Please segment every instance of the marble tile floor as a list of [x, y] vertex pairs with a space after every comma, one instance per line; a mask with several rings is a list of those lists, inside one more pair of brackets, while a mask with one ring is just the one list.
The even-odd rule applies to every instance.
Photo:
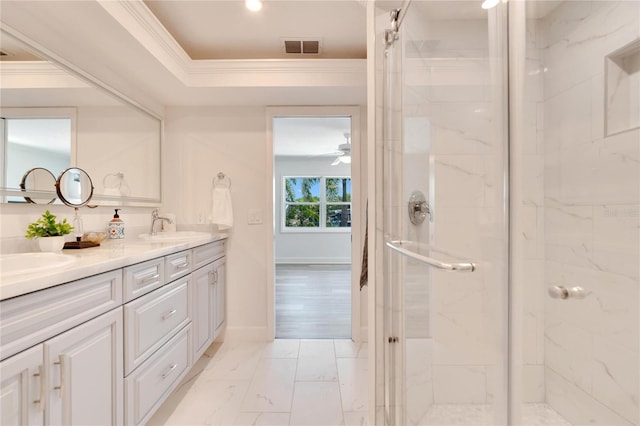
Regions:
[[[432, 406], [419, 423], [422, 426], [485, 426], [493, 424], [491, 411], [492, 407], [488, 405], [460, 404], [437, 404]], [[544, 403], [532, 403], [528, 404], [523, 404], [521, 411], [522, 417], [521, 426], [571, 426], [572, 424], [566, 420], [552, 408], [548, 405]]]
[[269, 425], [366, 426], [368, 422], [367, 343], [356, 344], [350, 340], [317, 340], [277, 339], [272, 342], [252, 342], [214, 343], [197, 363], [180, 385], [151, 418], [147, 425], [216, 425], [220, 426]]

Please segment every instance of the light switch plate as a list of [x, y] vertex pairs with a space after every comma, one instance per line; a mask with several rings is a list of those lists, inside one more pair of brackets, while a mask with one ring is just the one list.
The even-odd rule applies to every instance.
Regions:
[[248, 214], [248, 224], [261, 224], [263, 223], [262, 214], [262, 210], [260, 209], [249, 209]]

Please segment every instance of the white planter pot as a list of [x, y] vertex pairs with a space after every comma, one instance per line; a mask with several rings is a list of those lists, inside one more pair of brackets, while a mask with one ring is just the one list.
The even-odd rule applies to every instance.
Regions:
[[39, 249], [43, 252], [58, 252], [62, 250], [65, 242], [65, 236], [56, 236], [54, 237], [48, 237], [38, 238]]

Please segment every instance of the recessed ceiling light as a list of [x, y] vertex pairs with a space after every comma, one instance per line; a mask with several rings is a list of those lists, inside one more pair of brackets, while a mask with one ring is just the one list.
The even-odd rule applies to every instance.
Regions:
[[245, 0], [245, 6], [251, 11], [258, 11], [262, 9], [262, 1], [260, 0]]
[[482, 3], [481, 7], [484, 9], [490, 9], [496, 6], [500, 1], [501, 0], [486, 0]]

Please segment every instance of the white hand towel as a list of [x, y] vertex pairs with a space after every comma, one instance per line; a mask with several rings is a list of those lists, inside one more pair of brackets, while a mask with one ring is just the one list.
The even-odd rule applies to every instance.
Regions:
[[216, 224], [219, 230], [227, 229], [233, 227], [233, 215], [231, 194], [229, 185], [221, 182], [214, 186], [212, 193], [212, 212], [211, 217], [212, 223]]

